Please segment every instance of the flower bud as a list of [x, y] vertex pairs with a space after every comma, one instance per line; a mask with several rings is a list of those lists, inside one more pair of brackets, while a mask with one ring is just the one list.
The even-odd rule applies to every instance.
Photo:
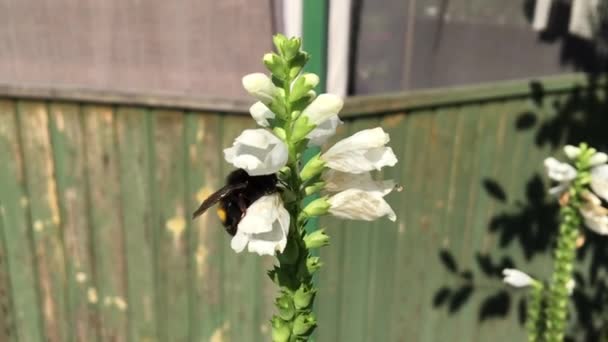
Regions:
[[305, 236], [304, 239], [305, 244], [308, 249], [318, 248], [329, 245], [329, 236], [325, 234], [325, 230], [323, 229], [319, 229]]
[[273, 75], [281, 80], [285, 80], [287, 74], [284, 60], [279, 56], [273, 53], [266, 53], [263, 58], [263, 62], [267, 68]]
[[316, 271], [322, 267], [323, 263], [321, 262], [319, 257], [308, 257], [306, 261], [306, 266], [309, 273], [309, 274], [313, 274]]
[[291, 297], [287, 293], [283, 293], [280, 297], [276, 299], [275, 304], [278, 309], [279, 315], [280, 318], [286, 321], [290, 321], [294, 317], [295, 313], [295, 309], [294, 304]]
[[280, 54], [284, 55], [284, 46], [287, 40], [288, 40], [287, 37], [282, 34], [278, 34], [274, 36], [273, 37], [273, 42], [277, 50]]
[[290, 335], [290, 330], [288, 324], [275, 315], [271, 321], [272, 327], [272, 342], [285, 342], [289, 341]]
[[263, 103], [267, 105], [273, 102], [274, 98], [278, 95], [278, 90], [269, 77], [264, 74], [260, 73], [255, 73], [244, 76], [242, 80], [242, 84], [246, 91]]
[[323, 189], [325, 188], [326, 184], [325, 182], [321, 181], [313, 184], [304, 188], [305, 195], [308, 196], [317, 193]]
[[301, 314], [297, 316], [294, 322], [293, 329], [294, 334], [299, 336], [305, 335], [310, 332], [312, 328], [316, 327], [316, 319], [312, 313], [304, 313], [306, 314]]
[[327, 202], [327, 197], [322, 197], [314, 200], [307, 205], [301, 213], [306, 217], [312, 217], [324, 215], [329, 211], [330, 205], [328, 201]]
[[309, 105], [304, 110], [301, 116], [308, 117], [311, 124], [318, 125], [327, 120], [331, 117], [335, 115], [342, 109], [343, 105], [343, 100], [339, 97], [335, 95], [329, 94], [321, 94]]
[[257, 124], [263, 127], [269, 127], [269, 120], [274, 119], [276, 115], [263, 103], [259, 101], [252, 105], [249, 109], [250, 114]]
[[285, 59], [289, 61], [293, 59], [299, 54], [301, 46], [301, 38], [296, 37], [292, 37], [284, 41], [282, 45], [282, 51], [285, 58]]
[[312, 131], [313, 131], [316, 125], [310, 122], [309, 118], [303, 115], [300, 115], [294, 124], [293, 131], [291, 138], [294, 143], [303, 139]]
[[574, 160], [580, 155], [580, 148], [570, 145], [566, 145], [563, 149], [565, 154], [566, 154], [569, 159]]
[[296, 309], [301, 310], [308, 308], [311, 304], [313, 299], [316, 292], [316, 289], [311, 288], [310, 285], [302, 284], [294, 294], [294, 303]]
[[306, 73], [298, 78], [294, 83], [292, 87], [289, 100], [290, 102], [294, 102], [298, 100], [309, 93], [312, 89], [317, 86], [319, 82], [319, 78], [317, 75], [310, 73]]
[[305, 182], [320, 174], [324, 170], [325, 166], [325, 162], [320, 159], [320, 153], [318, 153], [309, 160], [305, 165], [300, 173], [301, 180]]

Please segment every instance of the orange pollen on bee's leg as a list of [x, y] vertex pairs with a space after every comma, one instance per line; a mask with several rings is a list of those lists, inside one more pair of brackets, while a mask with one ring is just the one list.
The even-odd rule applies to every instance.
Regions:
[[225, 223], [227, 218], [227, 214], [224, 208], [218, 206], [216, 212], [219, 218], [222, 223]]

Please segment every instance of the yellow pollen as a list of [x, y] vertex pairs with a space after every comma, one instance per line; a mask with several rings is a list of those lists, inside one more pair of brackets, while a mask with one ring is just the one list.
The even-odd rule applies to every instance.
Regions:
[[227, 214], [224, 208], [223, 208], [219, 206], [217, 208], [217, 214], [219, 218], [222, 223], [225, 223], [227, 218]]

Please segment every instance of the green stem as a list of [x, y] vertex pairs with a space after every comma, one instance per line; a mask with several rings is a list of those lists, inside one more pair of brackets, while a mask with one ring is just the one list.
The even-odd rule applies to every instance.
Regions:
[[544, 329], [542, 325], [542, 311], [544, 288], [543, 284], [539, 283], [533, 287], [529, 305], [528, 306], [527, 313], [526, 328], [528, 332], [528, 342], [538, 342], [540, 333]]

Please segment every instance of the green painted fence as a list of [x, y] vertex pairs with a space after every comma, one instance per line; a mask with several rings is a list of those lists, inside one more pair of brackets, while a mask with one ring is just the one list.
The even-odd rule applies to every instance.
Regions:
[[[229, 239], [213, 214], [193, 222], [188, 217], [201, 199], [220, 186], [230, 167], [222, 159], [222, 149], [254, 121], [244, 114], [250, 103], [121, 94], [93, 91], [0, 86], [0, 341], [269, 341], [269, 325], [275, 289], [265, 274], [273, 259], [231, 252]], [[547, 181], [542, 175], [542, 160], [565, 142], [577, 142], [583, 137], [601, 148], [608, 148], [605, 83], [575, 75], [563, 77], [413, 93], [348, 99], [343, 117], [345, 121], [334, 141], [360, 129], [381, 125], [389, 132], [400, 164], [384, 173], [402, 184], [405, 190], [388, 197], [399, 216], [396, 224], [386, 220], [369, 223], [322, 220], [332, 238], [332, 245], [321, 252], [326, 266], [322, 269], [317, 309], [320, 323], [317, 341], [524, 341], [522, 318], [525, 294], [502, 285], [499, 270], [514, 265], [540, 276], [548, 275], [556, 214], [555, 202], [544, 194]], [[602, 239], [589, 235], [580, 255], [581, 270], [574, 297], [578, 314], [572, 321], [575, 338], [592, 338], [601, 332], [603, 275], [608, 271]]]

